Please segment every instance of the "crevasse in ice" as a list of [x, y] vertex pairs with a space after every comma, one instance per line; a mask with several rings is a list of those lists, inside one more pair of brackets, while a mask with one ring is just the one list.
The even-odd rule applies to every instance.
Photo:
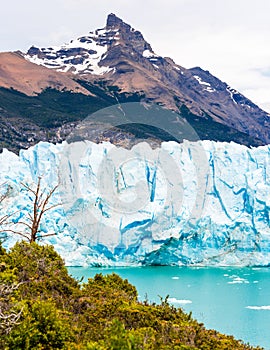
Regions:
[[[79, 266], [84, 265], [137, 265], [146, 264], [179, 265], [254, 265], [268, 265], [270, 261], [270, 230], [269, 226], [270, 190], [269, 145], [252, 149], [233, 143], [220, 143], [209, 141], [190, 142], [186, 141], [182, 144], [171, 142], [163, 142], [160, 148], [153, 150], [145, 143], [139, 144], [129, 151], [107, 143], [97, 144], [86, 141], [69, 144], [65, 143], [59, 144], [40, 143], [26, 150], [22, 150], [18, 156], [6, 150], [0, 155], [0, 181], [2, 192], [8, 184], [12, 189], [8, 198], [2, 202], [0, 209], [0, 217], [11, 213], [12, 227], [18, 230], [27, 230], [27, 227], [17, 223], [25, 221], [33, 205], [30, 194], [23, 188], [22, 182], [34, 187], [39, 175], [42, 179], [42, 187], [48, 190], [58, 183], [59, 187], [52, 197], [50, 204], [61, 204], [45, 213], [40, 229], [43, 234], [57, 233], [43, 241], [52, 244], [63, 257], [67, 265]], [[3, 246], [10, 247], [21, 237], [8, 233]]]

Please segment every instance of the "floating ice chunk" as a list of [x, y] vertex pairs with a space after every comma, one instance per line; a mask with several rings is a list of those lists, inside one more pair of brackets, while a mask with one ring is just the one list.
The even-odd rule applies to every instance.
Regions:
[[172, 297], [174, 298], [168, 298], [168, 302], [172, 303], [173, 304], [190, 304], [193, 302], [190, 300], [183, 299], [179, 299]]
[[245, 307], [248, 309], [255, 310], [270, 310], [270, 305], [266, 305], [264, 306], [249, 306]]
[[245, 283], [243, 284], [248, 284], [249, 282], [249, 281], [243, 278], [237, 277], [232, 276], [233, 280], [228, 282], [228, 284], [241, 284]]

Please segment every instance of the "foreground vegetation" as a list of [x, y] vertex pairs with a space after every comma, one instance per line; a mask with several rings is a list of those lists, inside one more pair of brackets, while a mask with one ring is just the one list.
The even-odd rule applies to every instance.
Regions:
[[169, 305], [166, 299], [157, 305], [138, 301], [136, 288], [115, 274], [105, 276], [98, 274], [83, 285], [69, 275], [62, 259], [51, 246], [40, 246], [35, 243], [20, 242], [15, 245], [8, 254], [1, 246], [0, 249], [0, 349], [32, 349], [111, 350], [161, 349], [166, 350], [176, 349], [180, 350], [203, 349], [255, 349], [250, 346], [246, 345], [230, 336], [226, 336], [213, 330], [206, 330], [203, 325], [181, 310]]

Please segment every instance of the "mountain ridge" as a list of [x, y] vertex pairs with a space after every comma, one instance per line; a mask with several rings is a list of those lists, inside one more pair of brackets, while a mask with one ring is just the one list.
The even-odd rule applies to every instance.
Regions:
[[[114, 14], [110, 14], [107, 18], [105, 27], [91, 32], [60, 46], [44, 48], [31, 47], [25, 54], [21, 53], [25, 60], [34, 67], [44, 68], [54, 74], [53, 78], [42, 85], [41, 90], [44, 91], [49, 88], [84, 95], [93, 94], [94, 87], [103, 88], [104, 98], [114, 96], [117, 104], [117, 97], [112, 91], [116, 89], [123, 94], [129, 94], [141, 95], [144, 102], [157, 104], [178, 113], [185, 119], [187, 115], [181, 111], [188, 110], [190, 115], [199, 118], [200, 123], [205, 125], [205, 129], [200, 136], [220, 140], [212, 129], [207, 129], [209, 121], [222, 125], [247, 136], [246, 145], [257, 145], [270, 143], [270, 116], [243, 95], [205, 70], [199, 67], [187, 69], [177, 64], [170, 58], [157, 55], [153, 50], [151, 46], [144, 38], [142, 33], [134, 29]], [[29, 95], [36, 93], [16, 83], [13, 88]], [[9, 88], [4, 78], [4, 74], [0, 72], [0, 87]], [[32, 81], [34, 85], [39, 85], [39, 77], [35, 77]], [[19, 79], [16, 74], [11, 75], [11, 80]], [[64, 80], [70, 82], [62, 85], [56, 83]], [[25, 72], [24, 82], [27, 79], [27, 72]], [[92, 89], [87, 89], [88, 84]], [[241, 136], [241, 142], [245, 142]], [[247, 140], [251, 138], [255, 142]], [[42, 93], [39, 89], [37, 93]]]
[[90, 93], [75, 81], [65, 74], [60, 75], [53, 71], [43, 66], [36, 65], [24, 59], [23, 54], [19, 52], [0, 52], [0, 67], [1, 87], [7, 88], [11, 88], [24, 93], [29, 96], [38, 94], [42, 92], [42, 90], [49, 86], [60, 91], [66, 89], [76, 92], [80, 92], [86, 94]]

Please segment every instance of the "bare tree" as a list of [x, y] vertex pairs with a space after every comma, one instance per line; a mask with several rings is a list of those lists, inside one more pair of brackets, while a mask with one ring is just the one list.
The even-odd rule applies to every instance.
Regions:
[[20, 225], [27, 227], [26, 232], [17, 230], [9, 229], [5, 232], [10, 232], [21, 236], [29, 241], [30, 243], [35, 242], [39, 239], [55, 235], [55, 233], [49, 234], [42, 234], [40, 228], [41, 221], [45, 213], [61, 204], [57, 203], [59, 204], [50, 205], [50, 201], [52, 196], [58, 187], [58, 185], [54, 186], [51, 190], [43, 189], [41, 187], [41, 177], [38, 177], [38, 181], [36, 186], [34, 189], [28, 185], [22, 182], [22, 185], [29, 193], [30, 197], [33, 201], [33, 205], [32, 212], [27, 214], [27, 216], [24, 221], [20, 221], [15, 224]]

